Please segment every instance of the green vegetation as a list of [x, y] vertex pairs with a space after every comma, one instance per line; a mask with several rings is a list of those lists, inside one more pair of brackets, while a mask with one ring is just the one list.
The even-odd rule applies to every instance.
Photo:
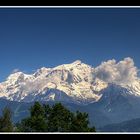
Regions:
[[11, 114], [12, 114], [9, 108], [7, 107], [6, 106], [3, 110], [2, 115], [0, 118], [0, 132], [10, 132], [14, 130], [13, 125], [11, 119]]
[[90, 127], [89, 126], [88, 114], [77, 111], [78, 112], [72, 112], [66, 108], [60, 103], [57, 103], [52, 106], [51, 106], [44, 104], [43, 105], [38, 102], [35, 102], [33, 106], [30, 109], [30, 116], [24, 119], [13, 127], [13, 125], [11, 121], [11, 113], [9, 109], [7, 108], [4, 109], [2, 117], [0, 119], [0, 131], [4, 132], [8, 132], [12, 131], [17, 132], [95, 132], [95, 128], [93, 126], [92, 128]]

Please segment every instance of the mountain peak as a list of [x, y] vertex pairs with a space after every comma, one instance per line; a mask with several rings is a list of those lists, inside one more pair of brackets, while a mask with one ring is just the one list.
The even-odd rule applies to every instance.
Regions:
[[8, 77], [8, 79], [15, 77], [18, 77], [25, 74], [22, 72], [17, 72], [10, 74]]
[[86, 65], [79, 60], [77, 60], [73, 62], [72, 63], [60, 65], [54, 68], [55, 69], [64, 69], [68, 70], [72, 68], [82, 67], [80, 66], [84, 65]]
[[73, 64], [78, 65], [82, 63], [81, 60], [77, 60], [72, 63]]

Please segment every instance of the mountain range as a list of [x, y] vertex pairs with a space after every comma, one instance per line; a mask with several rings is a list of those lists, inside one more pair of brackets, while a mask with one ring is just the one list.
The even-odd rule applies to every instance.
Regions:
[[[19, 118], [23, 118], [24, 115], [21, 113], [26, 112], [25, 117], [28, 113], [28, 109], [31, 104], [35, 101], [39, 101], [45, 103], [61, 102], [65, 104], [69, 108], [74, 111], [77, 110], [88, 112], [91, 123], [98, 127], [113, 123], [120, 123], [120, 122], [140, 117], [140, 79], [138, 75], [138, 68], [134, 64], [133, 59], [128, 57], [121, 61], [117, 62], [113, 59], [106, 62], [102, 62], [99, 66], [95, 67], [95, 68], [87, 64], [83, 63], [79, 60], [74, 61], [73, 63], [60, 65], [53, 68], [49, 68], [43, 67], [39, 69], [35, 72], [31, 74], [26, 74], [22, 72], [18, 71], [13, 73], [8, 76], [6, 80], [0, 83], [0, 104], [6, 105], [7, 102], [13, 106], [14, 112], [19, 109]], [[22, 107], [20, 112], [21, 105]]]
[[74, 62], [75, 63], [62, 65], [54, 68], [47, 68], [43, 67], [43, 68], [37, 70], [35, 73], [31, 74], [25, 74], [22, 72], [17, 72], [10, 75], [4, 83], [3, 81], [0, 85], [0, 97], [13, 101], [18, 101], [31, 102], [36, 100], [37, 101], [51, 101], [49, 100], [73, 102], [79, 104], [86, 104], [97, 101], [101, 96], [101, 95], [97, 93], [102, 89], [107, 86], [107, 84], [101, 80], [97, 79], [93, 82], [92, 77], [93, 68], [85, 64], [80, 61], [76, 61]]

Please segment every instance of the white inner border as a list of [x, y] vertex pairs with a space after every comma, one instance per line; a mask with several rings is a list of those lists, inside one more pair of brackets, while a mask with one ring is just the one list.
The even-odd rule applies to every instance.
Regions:
[[[5, 8], [140, 8], [140, 6], [0, 6], [0, 9]], [[53, 133], [47, 132], [0, 132], [0, 134], [140, 134], [140, 132], [92, 132], [94, 133], [88, 132], [83, 132], [85, 133], [81, 132], [78, 133], [74, 132], [69, 132], [71, 133], [63, 132], [51, 132]]]
[[0, 6], [0, 8], [140, 8], [140, 6]]

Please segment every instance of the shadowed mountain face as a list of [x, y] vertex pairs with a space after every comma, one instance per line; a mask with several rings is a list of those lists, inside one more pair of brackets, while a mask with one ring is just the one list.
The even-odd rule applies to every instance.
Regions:
[[124, 121], [120, 123], [114, 123], [109, 125], [103, 126], [105, 127], [99, 128], [98, 132], [99, 131], [104, 132], [140, 132], [140, 118], [136, 118], [138, 119], [127, 120], [129, 121]]
[[[131, 100], [131, 103], [128, 99], [123, 96], [119, 95], [119, 96], [115, 98], [118, 99], [112, 102], [113, 103], [108, 104], [109, 101], [103, 99], [105, 98], [103, 96], [100, 101], [86, 105], [78, 105], [74, 103], [70, 103], [63, 101], [61, 101], [64, 105], [72, 111], [74, 112], [77, 110], [81, 111], [82, 112], [87, 112], [89, 115], [90, 124], [96, 126], [97, 129], [109, 124], [116, 123], [136, 118], [140, 116], [140, 111], [138, 110], [139, 106], [138, 105], [140, 101], [138, 100], [133, 99], [133, 102]], [[23, 118], [27, 117], [29, 114], [29, 109], [33, 103], [34, 102], [28, 103], [24, 102], [8, 101], [10, 100], [1, 99], [0, 102], [0, 109], [1, 111], [4, 107], [5, 106], [9, 106], [11, 109], [13, 113], [13, 118], [14, 122], [18, 122], [19, 121]], [[50, 104], [51, 105], [55, 103], [57, 101], [48, 101], [47, 103]], [[44, 101], [41, 103], [46, 103]], [[58, 100], [57, 102], [59, 102]], [[136, 103], [137, 101], [137, 105]], [[134, 105], [133, 103], [134, 102]]]

